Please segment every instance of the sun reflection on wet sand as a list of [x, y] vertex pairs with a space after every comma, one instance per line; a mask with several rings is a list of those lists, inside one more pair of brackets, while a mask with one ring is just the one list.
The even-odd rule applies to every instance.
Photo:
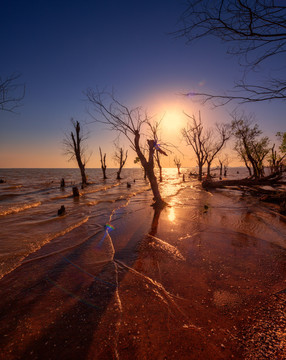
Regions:
[[169, 209], [168, 218], [170, 222], [174, 222], [175, 218], [176, 218], [175, 211], [173, 207], [172, 207]]

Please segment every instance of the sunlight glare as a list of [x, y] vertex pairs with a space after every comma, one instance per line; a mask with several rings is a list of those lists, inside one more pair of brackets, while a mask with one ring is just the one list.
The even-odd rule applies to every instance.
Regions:
[[164, 132], [168, 135], [172, 135], [172, 136], [176, 135], [180, 136], [181, 130], [184, 126], [185, 122], [185, 116], [183, 113], [182, 109], [178, 109], [177, 107], [170, 107], [165, 111], [162, 122], [162, 126], [163, 132]]
[[169, 211], [168, 218], [170, 222], [174, 222], [175, 218], [176, 218], [174, 209], [172, 206]]

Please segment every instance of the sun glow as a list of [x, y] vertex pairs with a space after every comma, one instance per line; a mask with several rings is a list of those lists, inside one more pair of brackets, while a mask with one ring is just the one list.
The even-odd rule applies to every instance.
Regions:
[[170, 107], [163, 113], [161, 125], [162, 129], [165, 134], [171, 136], [180, 135], [181, 131], [185, 124], [185, 118], [186, 118], [182, 110], [178, 108], [174, 107]]

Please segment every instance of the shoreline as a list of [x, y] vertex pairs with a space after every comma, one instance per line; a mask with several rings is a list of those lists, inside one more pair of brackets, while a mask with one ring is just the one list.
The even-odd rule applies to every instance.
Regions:
[[[1, 325], [0, 355], [6, 359], [176, 359], [254, 359], [264, 341], [264, 353], [274, 354], [278, 360], [285, 354], [285, 339], [282, 331], [285, 319], [274, 324], [282, 326], [273, 330], [275, 315], [272, 321], [266, 309], [271, 309], [278, 317], [285, 313], [286, 265], [286, 249], [264, 239], [227, 226], [227, 198], [225, 207], [211, 208], [220, 199], [218, 194], [209, 195], [203, 192], [189, 206], [179, 204], [189, 194], [186, 188], [178, 194], [176, 202], [156, 214], [147, 202], [151, 200], [150, 194], [144, 203], [138, 203], [131, 198], [126, 207], [118, 207], [113, 216], [115, 229], [102, 240], [104, 232], [100, 231], [72, 249], [27, 262], [11, 272], [0, 280]], [[30, 256], [27, 260], [55, 251], [64, 244], [51, 242]], [[209, 210], [205, 212], [195, 202], [205, 203], [207, 198]], [[260, 328], [266, 333], [264, 340], [256, 336]], [[241, 203], [237, 203], [237, 217], [241, 216]], [[262, 326], [269, 321], [268, 332]], [[77, 231], [82, 238], [88, 235]], [[64, 240], [68, 244], [68, 237]]]

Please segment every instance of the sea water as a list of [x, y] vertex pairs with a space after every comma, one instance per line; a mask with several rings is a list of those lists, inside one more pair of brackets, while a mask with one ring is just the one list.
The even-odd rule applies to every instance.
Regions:
[[[103, 180], [101, 169], [86, 169], [89, 185], [82, 190], [80, 183], [80, 173], [78, 169], [0, 169], [0, 176], [5, 182], [0, 184], [0, 278], [20, 265], [31, 254], [50, 242], [55, 243], [60, 252], [61, 247], [74, 246], [82, 243], [112, 219], [113, 210], [125, 206], [132, 198], [132, 202], [142, 206], [151, 205], [153, 196], [148, 181], [144, 180], [142, 169], [122, 169], [121, 180], [116, 179], [116, 169], [107, 169], [108, 180]], [[214, 198], [208, 193], [208, 200], [200, 194], [205, 193], [196, 179], [188, 177], [189, 172], [196, 169], [182, 169], [179, 176], [177, 169], [163, 169], [163, 182], [159, 184], [162, 196], [172, 206], [168, 209], [171, 222], [175, 207], [190, 207], [203, 208], [208, 203], [207, 207], [217, 208], [208, 219], [210, 223], [220, 221], [217, 217], [225, 211], [225, 215], [234, 214], [225, 226], [231, 226], [238, 231], [243, 231], [244, 227], [247, 231], [260, 232], [259, 228], [264, 229], [269, 220], [260, 214], [256, 215], [262, 217], [262, 221], [255, 221], [254, 214], [252, 219], [253, 229], [249, 229], [249, 224], [244, 224], [241, 214], [247, 213], [248, 206], [257, 209], [257, 202], [254, 206], [241, 202], [240, 198], [241, 194], [229, 192], [222, 192]], [[246, 177], [247, 173], [246, 168], [230, 168], [228, 172], [228, 179]], [[73, 198], [72, 186], [77, 186], [80, 192], [80, 198]], [[61, 206], [65, 206], [65, 213], [59, 217], [58, 212]], [[124, 220], [125, 211], [117, 211], [117, 216], [121, 216]], [[60, 186], [62, 177], [65, 181], [65, 187]], [[185, 183], [181, 177], [185, 174]], [[127, 187], [127, 182], [131, 183], [131, 187]]]

